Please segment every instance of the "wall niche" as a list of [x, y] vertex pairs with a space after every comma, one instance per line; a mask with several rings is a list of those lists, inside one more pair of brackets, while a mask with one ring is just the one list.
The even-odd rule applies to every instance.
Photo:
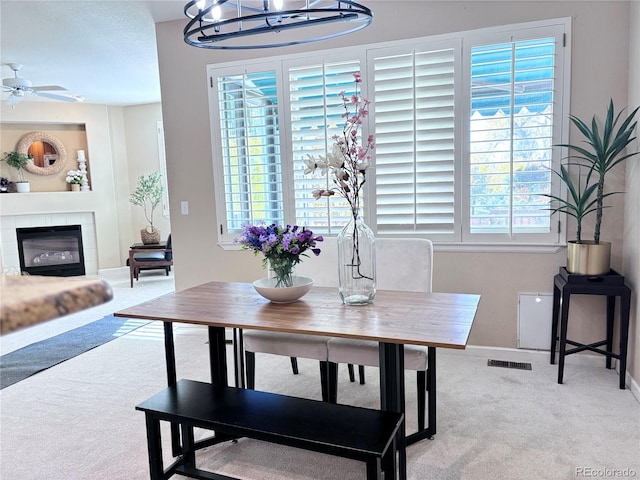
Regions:
[[[24, 174], [31, 184], [31, 192], [54, 192], [69, 191], [71, 187], [65, 182], [67, 171], [78, 169], [77, 156], [77, 151], [82, 149], [85, 153], [89, 184], [91, 184], [90, 173], [90, 154], [88, 150], [85, 124], [28, 123], [8, 123], [2, 122], [0, 126], [0, 152], [5, 153], [15, 150], [21, 138], [28, 134], [36, 132], [43, 132], [56, 138], [63, 144], [67, 155], [66, 163], [62, 169], [50, 175], [35, 175], [25, 170]], [[0, 161], [0, 175], [15, 181], [17, 179], [15, 170], [4, 163]]]

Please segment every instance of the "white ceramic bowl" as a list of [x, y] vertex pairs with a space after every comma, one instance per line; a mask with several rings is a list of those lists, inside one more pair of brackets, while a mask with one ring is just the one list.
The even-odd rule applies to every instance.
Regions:
[[306, 277], [294, 276], [293, 281], [294, 285], [290, 287], [275, 287], [276, 278], [264, 278], [254, 281], [253, 285], [255, 289], [260, 295], [274, 303], [289, 303], [294, 302], [309, 292], [313, 284], [313, 279]]

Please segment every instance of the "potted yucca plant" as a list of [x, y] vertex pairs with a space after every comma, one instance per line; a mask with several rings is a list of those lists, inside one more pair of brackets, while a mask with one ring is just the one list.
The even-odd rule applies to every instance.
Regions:
[[[577, 165], [579, 169], [587, 168], [587, 175], [583, 185], [581, 178], [576, 186], [565, 168], [561, 167], [560, 173], [556, 172], [568, 189], [568, 196], [566, 200], [547, 194], [556, 204], [551, 208], [552, 212], [562, 212], [571, 215], [578, 221], [576, 239], [568, 242], [567, 272], [579, 274], [598, 275], [608, 273], [610, 269], [611, 242], [601, 241], [601, 228], [605, 197], [623, 192], [614, 192], [604, 193], [606, 175], [612, 168], [640, 152], [628, 152], [627, 148], [635, 140], [634, 133], [637, 123], [634, 119], [640, 107], [635, 108], [628, 116], [622, 118], [623, 110], [616, 114], [613, 100], [610, 100], [604, 124], [600, 129], [596, 115], [592, 118], [590, 126], [575, 116], [570, 115], [570, 119], [584, 137], [581, 144], [558, 144], [569, 150], [569, 165]], [[582, 240], [581, 235], [581, 222], [584, 216], [594, 212], [596, 216], [593, 240]]]
[[[577, 185], [573, 180], [565, 166], [561, 164], [560, 172], [553, 171], [567, 187], [567, 199], [561, 197], [549, 194], [542, 194], [552, 200], [553, 204], [549, 209], [553, 213], [564, 213], [576, 219], [576, 238], [575, 243], [582, 244], [582, 221], [588, 215], [596, 211], [597, 200], [594, 194], [598, 184], [583, 184], [582, 176], [579, 171]], [[579, 170], [582, 167], [578, 165]]]

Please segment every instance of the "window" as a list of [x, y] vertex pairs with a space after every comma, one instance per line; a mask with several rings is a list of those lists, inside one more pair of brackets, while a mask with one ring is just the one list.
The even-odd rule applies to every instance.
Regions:
[[548, 200], [539, 193], [559, 194], [560, 186], [549, 170], [560, 163], [559, 152], [552, 145], [565, 142], [567, 123], [569, 49], [562, 45], [570, 27], [567, 19], [365, 46], [340, 50], [262, 60], [254, 65], [236, 63], [209, 67], [216, 198], [222, 244], [231, 242], [245, 223], [273, 222], [302, 224], [324, 234], [337, 234], [349, 218], [347, 203], [338, 196], [313, 199], [312, 190], [330, 187], [331, 177], [304, 173], [307, 156], [323, 156], [333, 147], [333, 135], [342, 131], [344, 109], [338, 93], [354, 89], [353, 72], [366, 72], [362, 95], [372, 100], [371, 113], [361, 135], [376, 134], [376, 148], [363, 199], [365, 219], [378, 235], [423, 235], [437, 243], [485, 245], [556, 245], [564, 241], [547, 208]]
[[[304, 161], [308, 155], [317, 155], [324, 156], [331, 149], [334, 142], [332, 136], [342, 133], [344, 106], [339, 96], [339, 92], [353, 93], [354, 86], [353, 74], [360, 71], [360, 64], [357, 60], [347, 62], [326, 62], [316, 65], [297, 66], [292, 65], [288, 68], [289, 84], [289, 107], [291, 118], [291, 140], [293, 160], [295, 203], [295, 224], [304, 225], [319, 233], [337, 234], [350, 220], [350, 212], [348, 204], [343, 198], [337, 196], [314, 199], [311, 193], [314, 189], [329, 189], [331, 180], [327, 171], [324, 176], [304, 174]], [[367, 201], [363, 197], [363, 205]]]
[[556, 49], [561, 48], [552, 37], [484, 45], [475, 45], [470, 48], [470, 84], [468, 162], [470, 184], [467, 237], [502, 233], [506, 239], [521, 234], [551, 234], [551, 219], [547, 209], [548, 199], [538, 194], [551, 192], [551, 169], [553, 160], [554, 91]]
[[408, 52], [397, 53], [392, 49], [374, 50], [371, 63], [374, 93], [373, 106], [375, 118], [376, 152], [375, 156], [376, 214], [376, 233], [421, 233], [430, 236], [435, 234], [451, 236], [456, 232], [455, 217], [455, 98], [456, 60], [459, 67], [459, 42], [450, 41], [445, 48], [427, 44]]
[[276, 76], [274, 70], [236, 75], [225, 75], [218, 77], [219, 125], [222, 166], [222, 176], [224, 183], [224, 201], [226, 208], [227, 231], [238, 232], [245, 223], [274, 222], [282, 223], [284, 207], [283, 199], [282, 166], [280, 158], [279, 116], [276, 89]]

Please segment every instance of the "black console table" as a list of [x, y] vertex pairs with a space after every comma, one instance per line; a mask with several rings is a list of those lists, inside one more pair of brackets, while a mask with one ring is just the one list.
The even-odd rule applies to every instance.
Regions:
[[[619, 373], [620, 377], [619, 384], [620, 389], [625, 389], [625, 379], [631, 290], [624, 282], [624, 277], [613, 270], [606, 274], [595, 276], [572, 274], [567, 271], [565, 267], [561, 267], [559, 273], [554, 278], [554, 288], [550, 363], [555, 364], [556, 345], [559, 339], [559, 358], [558, 383], [562, 384], [565, 357], [571, 354], [589, 350], [606, 356], [606, 367], [611, 369], [611, 357], [620, 360]], [[606, 340], [599, 341], [591, 344], [583, 344], [567, 339], [567, 329], [570, 299], [572, 294], [603, 295], [607, 296], [607, 309]], [[617, 296], [621, 297], [620, 308], [620, 342], [618, 355], [613, 350], [613, 341], [615, 306], [615, 301]], [[558, 320], [560, 320], [560, 331], [558, 337]], [[567, 349], [567, 344], [577, 348]]]

